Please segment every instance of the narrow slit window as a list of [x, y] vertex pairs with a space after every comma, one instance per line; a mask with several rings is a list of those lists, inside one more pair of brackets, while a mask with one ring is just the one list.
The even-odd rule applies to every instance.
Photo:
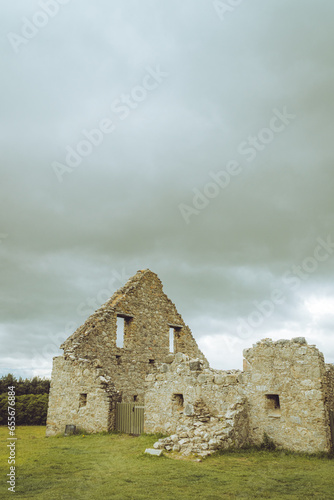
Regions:
[[124, 329], [125, 321], [123, 317], [121, 317], [117, 316], [117, 320], [116, 339], [116, 347], [123, 348], [124, 344]]
[[116, 355], [116, 361], [117, 365], [120, 365], [121, 363], [121, 356], [120, 355]]
[[171, 327], [169, 330], [169, 351], [170, 353], [174, 353], [174, 328]]
[[87, 402], [87, 394], [85, 393], [81, 393], [79, 397], [79, 408], [86, 406]]
[[184, 399], [183, 394], [173, 394], [173, 401], [175, 401], [178, 408], [181, 409], [183, 408], [184, 404]]

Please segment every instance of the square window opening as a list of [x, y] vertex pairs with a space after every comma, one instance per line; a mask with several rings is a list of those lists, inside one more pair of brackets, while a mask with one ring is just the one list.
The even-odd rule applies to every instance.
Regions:
[[276, 412], [276, 413], [280, 412], [280, 404], [279, 395], [275, 394], [266, 394], [266, 409], [270, 411]]

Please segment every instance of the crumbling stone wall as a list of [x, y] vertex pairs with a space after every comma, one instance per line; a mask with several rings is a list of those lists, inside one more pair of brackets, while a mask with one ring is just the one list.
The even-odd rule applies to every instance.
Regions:
[[87, 360], [66, 360], [61, 356], [54, 359], [49, 399], [47, 426], [47, 436], [54, 435], [64, 431], [67, 424], [72, 424], [89, 432], [97, 432], [109, 430], [112, 424], [111, 418], [114, 418], [115, 402], [119, 397], [110, 378], [104, 376], [103, 369], [96, 363], [92, 364]]
[[[138, 272], [63, 343], [64, 356], [54, 358], [47, 423], [47, 436], [62, 432], [67, 424], [73, 424], [92, 432], [115, 429], [116, 402], [145, 404], [145, 431], [169, 434], [167, 438], [158, 442], [155, 446], [180, 451], [186, 454], [195, 453], [206, 455], [220, 448], [262, 443], [264, 431], [277, 445], [295, 450], [308, 452], [329, 451], [334, 441], [334, 431], [330, 424], [330, 415], [334, 407], [334, 365], [325, 365], [323, 355], [303, 338], [275, 341], [266, 338], [244, 352], [244, 371], [234, 370], [226, 371], [210, 369], [209, 365], [175, 306], [164, 293], [160, 279], [149, 270]], [[124, 319], [124, 347], [119, 347], [117, 341], [117, 321], [119, 317]], [[174, 332], [174, 350], [170, 352], [169, 336], [171, 328]]]
[[[145, 392], [145, 378], [147, 374], [155, 372], [157, 363], [173, 361], [175, 353], [181, 352], [200, 359], [205, 365], [209, 364], [195, 342], [190, 330], [185, 324], [172, 301], [164, 293], [160, 279], [151, 270], [139, 271], [83, 324], [61, 346], [64, 350], [64, 358], [55, 358], [52, 376], [52, 389], [50, 393], [47, 427], [47, 435], [64, 429], [64, 424], [74, 424], [77, 420], [85, 429], [106, 430], [114, 422], [113, 410], [104, 402], [98, 412], [103, 412], [103, 426], [99, 420], [95, 427], [88, 410], [78, 409], [77, 401], [80, 394], [88, 391], [88, 399], [93, 399], [86, 384], [92, 384], [91, 389], [96, 397], [96, 388], [89, 375], [83, 377], [76, 374], [78, 360], [85, 360], [86, 366], [100, 366], [104, 377], [111, 381], [115, 392], [121, 401], [129, 403], [135, 401], [139, 404], [144, 404]], [[123, 347], [117, 347], [117, 317], [124, 318], [124, 338]], [[174, 328], [174, 350], [170, 352], [169, 336], [170, 328]], [[100, 398], [107, 403], [111, 396], [107, 393]], [[61, 408], [56, 408], [59, 401], [66, 401]], [[100, 391], [106, 390], [100, 387]]]
[[329, 427], [325, 409], [325, 398], [324, 383], [326, 371], [323, 354], [314, 346], [308, 345], [303, 337], [290, 340], [281, 340], [274, 342], [270, 339], [265, 339], [259, 342], [252, 348], [244, 350], [244, 382], [249, 405], [250, 439], [254, 444], [259, 444], [262, 440], [264, 431], [279, 446], [286, 447], [295, 451], [315, 452], [322, 451], [329, 451], [330, 445]]
[[326, 400], [328, 408], [329, 409], [334, 411], [334, 365], [332, 364], [326, 364], [325, 366], [326, 370], [325, 375], [325, 382]]
[[326, 364], [326, 370], [324, 383], [325, 395], [325, 406], [326, 416], [328, 424], [330, 431], [329, 433], [331, 442], [331, 448], [334, 452], [334, 364]]
[[274, 342], [270, 339], [264, 339], [251, 348], [244, 351], [244, 371], [219, 371], [203, 367], [199, 360], [192, 360], [182, 355], [177, 355], [171, 365], [160, 365], [157, 374], [150, 374], [146, 379], [148, 384], [145, 408], [145, 424], [147, 432], [159, 431], [170, 435], [154, 444], [158, 448], [205, 455], [217, 449], [233, 446], [239, 447], [248, 444], [261, 444], [265, 432], [278, 446], [297, 451], [314, 452], [331, 450], [331, 435], [327, 408], [333, 404], [334, 372], [332, 365], [325, 367], [323, 355], [315, 347], [307, 344], [304, 338]]
[[248, 443], [248, 419], [244, 393], [240, 379], [241, 372], [237, 370], [229, 371], [213, 370], [207, 367], [199, 360], [191, 360], [183, 354], [177, 354], [173, 363], [169, 365], [165, 364], [159, 365], [157, 373], [148, 375], [146, 379], [148, 386], [145, 399], [145, 432], [162, 432], [171, 436], [156, 443], [156, 447], [170, 450], [179, 451], [187, 455], [194, 453], [204, 456], [218, 449], [234, 446], [242, 446]]

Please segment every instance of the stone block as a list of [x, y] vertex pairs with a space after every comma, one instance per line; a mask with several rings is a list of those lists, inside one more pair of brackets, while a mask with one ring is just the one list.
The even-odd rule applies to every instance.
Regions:
[[207, 382], [208, 380], [208, 376], [205, 374], [201, 374], [197, 377], [199, 378], [197, 379], [199, 384], [202, 384]]
[[180, 353], [175, 354], [175, 358], [174, 359], [175, 363], [177, 363], [178, 364], [186, 361], [186, 355], [182, 354], [184, 353], [178, 352]]
[[185, 407], [184, 411], [184, 415], [189, 416], [193, 416], [194, 414], [194, 408], [192, 404], [187, 404]]
[[220, 445], [220, 441], [214, 439], [210, 439], [209, 443], [208, 443], [209, 445], [209, 449], [214, 450], [218, 449]]
[[149, 449], [149, 448], [145, 450], [145, 453], [148, 454], [155, 456], [161, 456], [163, 452], [163, 450], [161, 449]]
[[163, 449], [164, 447], [164, 443], [163, 443], [159, 441], [153, 444], [153, 446], [154, 449]]
[[307, 346], [307, 342], [305, 338], [303, 337], [294, 337], [296, 338], [292, 338], [291, 341], [297, 343], [302, 344], [306, 344]]
[[193, 371], [198, 371], [202, 370], [202, 366], [200, 361], [198, 360], [194, 361], [190, 361], [189, 366], [190, 370]]

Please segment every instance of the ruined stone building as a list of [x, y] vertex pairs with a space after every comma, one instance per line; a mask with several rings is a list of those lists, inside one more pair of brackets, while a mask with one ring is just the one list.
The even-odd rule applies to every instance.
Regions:
[[155, 444], [156, 448], [206, 455], [220, 448], [262, 443], [264, 432], [279, 446], [297, 451], [315, 452], [332, 450], [334, 441], [334, 365], [325, 364], [324, 357], [315, 346], [307, 344], [304, 338], [274, 341], [266, 338], [244, 352], [244, 370], [212, 370], [175, 306], [163, 291], [162, 284], [157, 275], [148, 270], [138, 272], [62, 344], [64, 356], [54, 357], [47, 423], [47, 436], [64, 432], [66, 425], [75, 425], [89, 432], [111, 431], [117, 428], [117, 416], [122, 406], [128, 406], [133, 412], [137, 408], [143, 408], [144, 422], [143, 430], [150, 433], [161, 432], [168, 436]]

